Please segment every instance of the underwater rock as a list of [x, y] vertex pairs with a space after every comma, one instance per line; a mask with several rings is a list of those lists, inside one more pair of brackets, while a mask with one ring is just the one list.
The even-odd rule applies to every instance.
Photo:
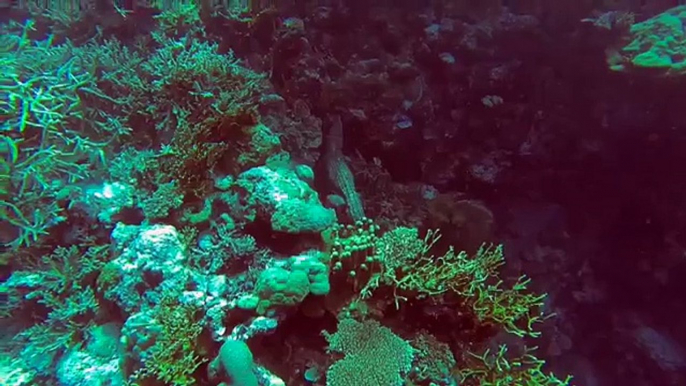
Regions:
[[241, 174], [236, 182], [243, 205], [244, 216], [269, 223], [273, 231], [295, 234], [320, 232], [333, 224], [336, 220], [335, 212], [324, 207], [315, 191], [293, 171], [286, 169], [276, 170], [263, 166], [251, 169]]

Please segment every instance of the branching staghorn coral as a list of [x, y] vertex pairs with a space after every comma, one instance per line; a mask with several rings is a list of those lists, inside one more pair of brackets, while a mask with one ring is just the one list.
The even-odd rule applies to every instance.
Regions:
[[90, 326], [99, 310], [100, 304], [90, 283], [102, 267], [109, 255], [107, 245], [80, 245], [82, 246], [58, 247], [51, 253], [42, 256], [39, 261], [31, 263], [25, 262], [27, 270], [17, 271], [1, 286], [0, 291], [13, 300], [10, 305], [2, 307], [2, 314], [19, 317], [32, 324], [14, 338], [14, 343], [24, 343], [31, 342], [31, 346], [44, 353], [62, 352], [83, 339], [86, 328]]
[[205, 116], [210, 113], [234, 114], [245, 109], [246, 105], [257, 100], [265, 77], [241, 66], [232, 53], [222, 54], [218, 52], [218, 44], [184, 37], [177, 39], [158, 37], [159, 48], [141, 66], [144, 76], [150, 83], [150, 91], [156, 104], [150, 108], [159, 109], [161, 113], [171, 113], [172, 108], [195, 111], [199, 109]]
[[164, 298], [154, 311], [155, 319], [160, 327], [159, 333], [142, 360], [142, 366], [131, 375], [126, 384], [130, 386], [139, 385], [144, 385], [157, 382], [167, 385], [185, 386], [197, 384], [192, 374], [201, 364], [207, 361], [207, 358], [201, 357], [197, 352], [197, 340], [202, 330], [202, 324], [195, 320], [197, 309], [193, 306], [178, 304], [170, 298]]
[[507, 355], [508, 347], [502, 344], [495, 353], [488, 349], [481, 355], [470, 353], [466, 362], [460, 364], [457, 373], [461, 385], [470, 386], [505, 386], [516, 385], [539, 386], [569, 386], [572, 376], [567, 376], [563, 381], [552, 374], [545, 374], [541, 368], [546, 362], [531, 354], [537, 348], [525, 348], [522, 355], [514, 357]]
[[48, 235], [48, 229], [63, 219], [59, 214], [60, 210], [55, 203], [49, 204], [40, 208], [35, 208], [32, 212], [27, 208], [30, 208], [29, 203], [24, 202], [24, 208], [22, 209], [8, 201], [2, 200], [0, 203], [0, 218], [18, 230], [15, 238], [7, 245], [15, 249], [24, 246], [30, 246], [38, 242], [41, 237]]
[[532, 327], [546, 318], [542, 312], [543, 300], [547, 295], [533, 294], [527, 290], [528, 279], [522, 277], [509, 288], [502, 288], [503, 281], [498, 278], [498, 270], [504, 263], [503, 250], [502, 245], [494, 246], [482, 246], [473, 257], [463, 251], [456, 253], [452, 247], [439, 257], [429, 253], [440, 236], [435, 233], [429, 232], [424, 240], [424, 249], [414, 258], [406, 262], [398, 276], [392, 278], [396, 289], [416, 292], [428, 296], [435, 296], [450, 292], [461, 295], [472, 309], [479, 321], [502, 326], [505, 330], [518, 336], [530, 336], [535, 337], [541, 334]]
[[494, 322], [502, 326], [507, 331], [519, 337], [529, 336], [536, 337], [540, 336], [540, 332], [535, 330], [534, 325], [542, 322], [555, 314], [544, 314], [540, 311], [544, 306], [544, 300], [547, 294], [535, 294], [527, 290], [530, 279], [522, 275], [510, 288], [502, 288], [503, 280], [499, 280], [497, 283], [476, 287], [476, 293], [472, 299], [472, 306], [479, 320]]
[[546, 295], [533, 293], [526, 288], [530, 281], [523, 276], [510, 286], [505, 285], [499, 277], [499, 268], [505, 263], [502, 245], [481, 246], [473, 256], [463, 251], [457, 252], [451, 247], [444, 253], [437, 255], [433, 252], [441, 236], [438, 231], [428, 231], [424, 238], [420, 238], [418, 229], [401, 227], [377, 235], [378, 227], [370, 220], [364, 220], [345, 227], [338, 225], [327, 231], [324, 236], [331, 248], [332, 276], [339, 271], [349, 275], [361, 299], [371, 298], [377, 289], [383, 287], [392, 288], [396, 307], [400, 308], [400, 302], [412, 297], [417, 298], [435, 297], [451, 294], [459, 296], [471, 310], [478, 322], [500, 326], [513, 335], [535, 337], [540, 336], [534, 327], [551, 315], [544, 315], [542, 311]]
[[200, 6], [197, 1], [185, 0], [181, 0], [172, 7], [169, 7], [164, 1], [156, 0], [150, 1], [150, 7], [162, 10], [155, 18], [162, 33], [170, 37], [179, 37], [190, 33], [194, 35], [204, 34], [203, 26], [200, 17]]
[[52, 38], [29, 44], [25, 34], [34, 26], [30, 20], [24, 25], [20, 36], [14, 35], [14, 39], [6, 37], [0, 53], [0, 63], [3, 67], [0, 76], [0, 114], [4, 119], [0, 126], [1, 137], [0, 146], [0, 215], [10, 229], [4, 228], [14, 238], [2, 240], [4, 244], [14, 248], [36, 245], [51, 226], [61, 221], [63, 208], [56, 204], [69, 195], [67, 187], [92, 177], [92, 167], [107, 160], [104, 149], [112, 137], [100, 136], [84, 117], [84, 107], [81, 102], [80, 90], [95, 83], [95, 77], [74, 53], [75, 49], [69, 42], [59, 45], [53, 44]]

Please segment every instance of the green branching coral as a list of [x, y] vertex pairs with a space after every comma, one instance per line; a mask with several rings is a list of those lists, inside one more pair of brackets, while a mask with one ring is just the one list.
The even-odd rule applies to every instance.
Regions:
[[[21, 247], [28, 247], [37, 244], [44, 236], [48, 235], [48, 229], [65, 219], [61, 214], [62, 210], [55, 202], [43, 202], [49, 197], [45, 197], [35, 194], [29, 194], [22, 197], [23, 201], [13, 203], [8, 200], [3, 200], [0, 196], [0, 219], [8, 225], [14, 228], [15, 235], [13, 239], [5, 244], [15, 250]], [[30, 209], [32, 204], [35, 206], [32, 212]]]
[[[370, 298], [383, 287], [391, 288], [398, 308], [401, 300], [446, 296], [459, 297], [462, 307], [471, 310], [475, 323], [500, 327], [519, 337], [538, 337], [537, 324], [549, 317], [542, 312], [545, 294], [537, 294], [528, 290], [529, 279], [521, 276], [514, 284], [508, 285], [498, 278], [499, 269], [504, 263], [503, 246], [481, 246], [474, 255], [451, 248], [437, 256], [434, 251], [441, 234], [431, 230], [422, 239], [417, 229], [400, 227], [377, 236], [378, 228], [369, 221], [346, 227], [338, 226], [324, 236], [331, 246], [331, 256], [334, 267], [367, 267], [367, 282], [360, 291], [361, 298]], [[502, 348], [496, 355], [485, 353], [482, 361], [459, 373], [466, 385], [484, 385], [497, 386], [514, 385], [547, 386], [568, 384], [550, 375], [544, 375], [540, 369], [544, 362], [527, 353], [520, 358], [510, 359], [505, 355], [506, 349]], [[422, 338], [417, 341], [419, 352], [412, 377], [418, 380], [434, 380], [450, 378], [454, 361], [449, 349], [436, 340]], [[434, 355], [442, 358], [440, 363], [433, 359]]]
[[[474, 257], [470, 257], [465, 251], [457, 252], [451, 247], [442, 255], [438, 256], [428, 253], [420, 255], [415, 259], [404, 266], [402, 276], [396, 279], [396, 286], [401, 289], [416, 291], [431, 296], [435, 296], [451, 291], [467, 297], [474, 296], [482, 285], [497, 272], [497, 268], [503, 264], [502, 246], [495, 247], [481, 247]], [[425, 241], [429, 251], [435, 241], [430, 234]]]
[[179, 121], [170, 144], [163, 147], [156, 159], [149, 159], [150, 165], [146, 168], [155, 174], [150, 178], [158, 184], [167, 183], [172, 180], [178, 180], [180, 192], [187, 193], [195, 193], [202, 196], [199, 192], [205, 191], [210, 182], [209, 173], [214, 168], [221, 157], [229, 148], [228, 142], [212, 140], [213, 131], [216, 127], [205, 123], [192, 123], [187, 120], [188, 112], [176, 110]]
[[81, 290], [102, 268], [107, 262], [109, 255], [109, 246], [105, 245], [79, 247], [73, 245], [69, 247], [58, 247], [50, 254], [43, 257], [39, 268], [38, 273], [42, 275], [41, 285], [50, 291], [58, 295], [63, 295], [73, 291]]
[[[80, 47], [68, 41], [57, 45], [52, 38], [37, 42], [30, 41], [26, 36], [34, 27], [33, 22], [3, 26], [0, 44], [0, 115], [4, 118], [0, 125], [0, 212], [5, 239], [1, 241], [14, 248], [38, 245], [52, 226], [63, 220], [67, 198], [78, 193], [77, 182], [106, 177], [109, 169], [97, 166], [109, 165], [125, 140], [131, 144], [150, 143], [149, 135], [165, 138], [160, 149], [148, 149], [146, 156], [124, 160], [140, 169], [133, 178], [118, 182], [130, 184], [153, 197], [141, 203], [150, 219], [163, 217], [178, 204], [178, 197], [201, 196], [208, 191], [209, 177], [219, 160], [229, 151], [242, 151], [240, 140], [249, 141], [245, 127], [256, 127], [257, 119], [254, 110], [262, 90], [265, 77], [243, 67], [231, 53], [220, 53], [216, 43], [195, 39], [202, 28], [196, 3], [187, 0], [179, 7], [163, 11], [157, 19], [163, 32], [155, 31], [152, 39], [140, 38], [128, 46], [116, 40], [98, 36]], [[179, 185], [167, 209], [157, 199], [175, 179]]]
[[545, 296], [527, 291], [529, 280], [523, 277], [508, 288], [498, 277], [498, 270], [504, 263], [503, 246], [481, 246], [473, 257], [463, 251], [458, 252], [451, 248], [437, 257], [433, 252], [441, 234], [435, 231], [429, 231], [424, 238], [420, 238], [418, 229], [401, 227], [389, 231], [380, 236], [376, 234], [380, 228], [370, 220], [362, 220], [353, 225], [345, 226], [337, 225], [323, 234], [331, 249], [330, 253], [333, 271], [347, 272], [352, 279], [362, 281], [359, 291], [361, 298], [371, 298], [375, 290], [383, 286], [393, 288], [397, 307], [400, 301], [409, 296], [420, 297], [434, 297], [449, 293], [459, 295], [473, 311], [477, 320], [501, 326], [517, 336], [539, 336], [533, 326], [546, 318], [541, 311]]
[[152, 195], [140, 201], [138, 205], [142, 210], [145, 217], [150, 220], [161, 219], [167, 217], [173, 209], [180, 207], [183, 202], [183, 195], [179, 190], [178, 183], [174, 181], [160, 184]]
[[178, 37], [190, 33], [199, 33], [203, 30], [199, 12], [199, 6], [197, 1], [182, 0], [170, 7], [164, 1], [154, 0], [150, 2], [151, 7], [163, 10], [160, 14], [155, 17], [157, 21], [160, 31], [166, 35], [172, 37]]
[[0, 131], [3, 139], [0, 143], [0, 218], [13, 229], [14, 239], [5, 242], [14, 249], [38, 244], [49, 228], [62, 220], [62, 209], [57, 203], [68, 194], [68, 186], [94, 176], [92, 166], [105, 162], [104, 148], [110, 138], [97, 132], [84, 117], [85, 108], [82, 103], [81, 91], [95, 83], [95, 76], [76, 54], [78, 50], [68, 42], [58, 45], [53, 43], [51, 38], [29, 44], [24, 37], [26, 30], [32, 28], [32, 23], [27, 20], [21, 37], [13, 40], [0, 53], [2, 68], [0, 75], [0, 115], [4, 118], [0, 124]]
[[508, 355], [508, 349], [507, 345], [501, 345], [497, 352], [485, 351], [483, 355], [470, 354], [467, 363], [462, 363], [457, 371], [461, 386], [508, 386], [515, 385], [538, 386], [565, 386], [570, 385], [572, 377], [568, 375], [563, 381], [552, 374], [546, 374], [541, 370], [545, 362], [532, 354], [535, 349], [525, 349], [523, 354], [515, 357]]
[[396, 288], [413, 291], [431, 296], [435, 296], [449, 291], [464, 297], [480, 321], [487, 322], [502, 326], [509, 332], [519, 336], [530, 336], [535, 337], [539, 335], [533, 326], [547, 317], [542, 314], [543, 300], [546, 295], [534, 294], [527, 291], [528, 279], [522, 277], [509, 288], [502, 288], [503, 282], [498, 277], [498, 269], [504, 262], [502, 245], [497, 246], [482, 246], [472, 258], [465, 252], [456, 253], [451, 247], [443, 256], [423, 255], [404, 268], [403, 276], [396, 281]]
[[12, 307], [3, 307], [1, 312], [9, 316], [18, 316], [35, 323], [15, 337], [15, 342], [23, 344], [29, 349], [49, 355], [60, 353], [83, 340], [85, 332], [100, 310], [100, 304], [93, 289], [89, 284], [107, 259], [108, 246], [99, 246], [81, 247], [73, 246], [68, 248], [58, 247], [50, 254], [43, 256], [38, 264], [29, 271], [16, 271], [0, 288], [0, 292], [12, 299]]
[[242, 146], [242, 142], [251, 138], [245, 135], [246, 127], [252, 127], [258, 122], [254, 109], [262, 86], [263, 76], [242, 67], [231, 53], [219, 54], [217, 44], [184, 37], [177, 39], [160, 37], [157, 42], [161, 46], [140, 66], [142, 77], [147, 85], [148, 97], [147, 106], [139, 113], [148, 121], [154, 124], [158, 132], [169, 134], [171, 139], [150, 160], [148, 181], [155, 185], [177, 179], [182, 192], [187, 195], [194, 194], [200, 196], [207, 191], [207, 186], [210, 182], [209, 175], [219, 160], [229, 152]]
[[399, 386], [403, 384], [403, 378], [410, 370], [414, 354], [412, 346], [406, 341], [394, 334], [389, 328], [382, 326], [377, 322], [371, 320], [360, 322], [353, 319], [344, 319], [339, 321], [337, 333], [333, 334], [324, 333], [329, 345], [329, 351], [343, 353], [344, 357], [332, 365], [327, 372], [327, 386]]
[[8, 291], [17, 293], [21, 299], [12, 312], [16, 314], [20, 312], [30, 313], [34, 319], [39, 320], [44, 316], [35, 311], [36, 302], [46, 305], [50, 313], [60, 307], [71, 304], [75, 304], [76, 299], [85, 300], [83, 293], [90, 290], [90, 283], [104, 266], [109, 256], [108, 246], [85, 246], [57, 247], [52, 253], [42, 256], [39, 261], [31, 264], [29, 269], [16, 271], [4, 284]]
[[518, 336], [539, 336], [533, 326], [545, 318], [541, 311], [545, 295], [534, 294], [527, 291], [528, 280], [523, 276], [509, 288], [503, 287], [503, 283], [498, 277], [498, 270], [504, 263], [503, 250], [502, 246], [482, 246], [473, 257], [463, 251], [457, 253], [452, 247], [437, 257], [432, 252], [441, 234], [432, 230], [422, 239], [416, 229], [400, 227], [390, 231], [375, 240], [372, 260], [380, 262], [380, 270], [373, 275], [361, 291], [362, 298], [371, 297], [374, 290], [382, 286], [389, 286], [395, 289], [396, 297], [396, 304], [406, 296], [432, 297], [450, 293], [459, 295], [473, 311], [479, 321], [502, 326], [508, 331]]
[[188, 305], [180, 305], [170, 298], [165, 298], [156, 309], [155, 319], [162, 327], [152, 347], [147, 350], [143, 359], [143, 366], [130, 377], [127, 385], [144, 385], [148, 382], [156, 382], [166, 385], [181, 386], [196, 385], [196, 380], [192, 375], [199, 366], [207, 360], [198, 354], [197, 340], [202, 330], [202, 326], [196, 319], [196, 308]]
[[554, 315], [552, 314], [543, 315], [540, 310], [544, 307], [545, 294], [536, 294], [527, 290], [530, 279], [522, 275], [510, 288], [503, 288], [500, 280], [494, 284], [476, 287], [476, 294], [471, 298], [472, 306], [479, 320], [495, 323], [502, 326], [508, 332], [521, 337], [525, 336], [536, 337], [540, 336], [540, 332], [535, 330], [535, 325]]
[[219, 54], [217, 43], [210, 43], [184, 37], [176, 40], [162, 38], [158, 43], [162, 46], [155, 51], [151, 57], [141, 65], [144, 76], [150, 80], [150, 91], [155, 103], [151, 105], [151, 114], [170, 114], [175, 107], [193, 112], [203, 118], [211, 114], [224, 114], [233, 115], [237, 112], [245, 109], [246, 104], [256, 101], [262, 88], [264, 76], [240, 66], [238, 61], [231, 53]]

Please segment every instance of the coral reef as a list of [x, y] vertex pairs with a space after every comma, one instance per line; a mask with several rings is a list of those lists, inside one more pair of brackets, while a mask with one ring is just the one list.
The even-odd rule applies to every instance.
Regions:
[[686, 316], [681, 299], [685, 247], [684, 121], [684, 5], [671, 8], [662, 1], [459, 1], [406, 2], [200, 1], [104, 2], [76, 7], [47, 7], [38, 0], [0, 5], [0, 383], [10, 385], [159, 385], [324, 386], [465, 385], [685, 385], [685, 334], [673, 321]]

